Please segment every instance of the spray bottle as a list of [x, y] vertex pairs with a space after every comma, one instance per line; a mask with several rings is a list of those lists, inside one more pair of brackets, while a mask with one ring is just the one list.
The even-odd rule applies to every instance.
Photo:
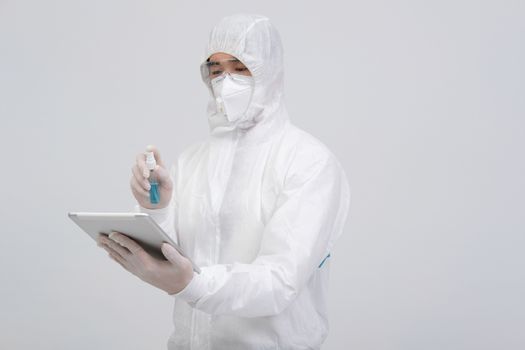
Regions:
[[146, 166], [150, 173], [148, 178], [150, 185], [150, 192], [149, 190], [150, 198], [150, 202], [153, 204], [159, 204], [160, 199], [157, 174], [155, 173], [156, 163], [153, 152], [146, 152]]

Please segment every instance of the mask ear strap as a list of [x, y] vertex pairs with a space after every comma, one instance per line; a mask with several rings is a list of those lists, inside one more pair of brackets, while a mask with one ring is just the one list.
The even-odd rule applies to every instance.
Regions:
[[216, 97], [215, 99], [217, 108], [217, 112], [221, 114], [225, 114], [225, 111], [224, 102], [221, 97]]

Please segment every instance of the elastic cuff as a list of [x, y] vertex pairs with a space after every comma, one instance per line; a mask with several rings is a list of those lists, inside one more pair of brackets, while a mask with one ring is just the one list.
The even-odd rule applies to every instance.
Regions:
[[205, 295], [206, 291], [207, 277], [205, 273], [205, 268], [201, 268], [201, 273], [194, 273], [193, 277], [189, 284], [185, 288], [179, 292], [171, 295], [172, 297], [180, 298], [185, 301], [192, 306], [196, 304], [201, 297]]

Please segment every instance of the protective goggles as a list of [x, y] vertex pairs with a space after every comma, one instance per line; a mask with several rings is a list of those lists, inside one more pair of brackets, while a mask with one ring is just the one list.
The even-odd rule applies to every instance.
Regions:
[[211, 80], [222, 75], [226, 73], [243, 75], [247, 76], [251, 76], [251, 73], [247, 67], [239, 60], [235, 58], [227, 59], [212, 61], [207, 61], [200, 65], [201, 73], [203, 80], [209, 83]]

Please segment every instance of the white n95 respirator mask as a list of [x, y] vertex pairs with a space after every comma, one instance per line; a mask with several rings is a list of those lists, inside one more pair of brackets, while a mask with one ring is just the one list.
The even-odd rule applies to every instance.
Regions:
[[237, 74], [231, 74], [224, 74], [211, 80], [211, 85], [217, 108], [217, 112], [225, 116], [229, 122], [234, 122], [241, 118], [248, 108], [252, 97], [253, 85], [253, 77]]

